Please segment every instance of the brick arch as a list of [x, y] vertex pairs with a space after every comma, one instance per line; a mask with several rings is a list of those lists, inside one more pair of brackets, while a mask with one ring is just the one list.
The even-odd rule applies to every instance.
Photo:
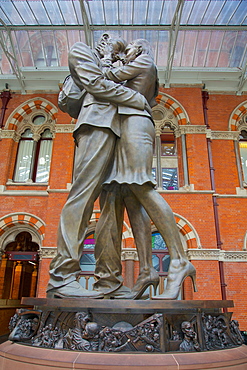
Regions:
[[25, 225], [34, 229], [39, 235], [41, 240], [45, 239], [44, 238], [45, 227], [45, 223], [38, 217], [29, 213], [19, 212], [21, 213], [17, 213], [9, 214], [1, 218], [0, 219], [0, 237], [4, 236], [4, 234], [12, 228], [16, 226], [21, 226]]
[[239, 122], [243, 116], [243, 115], [247, 113], [247, 101], [240, 103], [233, 111], [231, 114], [229, 121], [228, 127], [229, 131], [238, 131]]
[[178, 123], [178, 125], [182, 125], [189, 124], [189, 118], [187, 113], [183, 106], [177, 100], [170, 96], [166, 94], [162, 94], [160, 93], [156, 98], [157, 103], [166, 108], [166, 109], [170, 109], [174, 115], [177, 119]]
[[7, 129], [12, 130], [16, 130], [18, 126], [18, 124], [22, 122], [25, 117], [25, 115], [28, 115], [35, 111], [42, 111], [42, 110], [46, 112], [52, 121], [55, 121], [57, 118], [58, 108], [52, 103], [45, 99], [40, 97], [36, 97], [29, 100], [23, 103], [16, 108], [12, 113], [7, 120], [5, 127]]
[[[197, 248], [202, 248], [200, 241], [200, 239], [195, 229], [191, 223], [181, 215], [174, 213], [175, 220], [179, 230], [186, 242], [187, 247], [188, 249]], [[122, 242], [124, 247], [133, 247], [134, 238], [131, 227], [127, 224], [124, 221], [123, 227]], [[100, 211], [98, 210], [93, 212], [90, 222], [89, 229], [93, 230], [95, 227], [98, 220], [100, 216]], [[155, 227], [152, 221], [153, 228], [154, 227], [155, 229]]]
[[[178, 227], [179, 231], [182, 235], [186, 243], [187, 249], [198, 248], [202, 248], [201, 245], [199, 237], [196, 231], [190, 222], [180, 215], [175, 213], [174, 214], [175, 220]], [[155, 226], [152, 221], [152, 231], [157, 231], [156, 227]]]
[[201, 245], [199, 237], [196, 231], [190, 222], [180, 215], [174, 213], [175, 220], [179, 229], [179, 231], [183, 236], [185, 238], [188, 249], [195, 248], [201, 248]]

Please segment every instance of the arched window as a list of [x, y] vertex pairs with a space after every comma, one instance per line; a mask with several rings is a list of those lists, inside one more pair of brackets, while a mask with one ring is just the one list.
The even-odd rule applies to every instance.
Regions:
[[[240, 134], [239, 141], [239, 145], [241, 160], [243, 176], [243, 180], [246, 186], [247, 182], [247, 130], [242, 130]], [[247, 116], [246, 117], [247, 119]]]
[[56, 50], [54, 46], [52, 45], [48, 45], [43, 49], [45, 50], [41, 49], [34, 61], [35, 66], [38, 67], [45, 67], [58, 66], [58, 60]]
[[170, 258], [168, 250], [166, 245], [161, 235], [157, 232], [153, 232], [152, 235], [152, 257], [153, 267], [156, 269], [160, 276], [167, 276], [168, 268], [169, 268]]
[[1, 298], [6, 299], [20, 299], [24, 296], [29, 297], [29, 296], [33, 297], [36, 295], [37, 277], [39, 261], [38, 252], [39, 248], [38, 244], [32, 241], [32, 235], [28, 232], [24, 231], [19, 233], [15, 238], [15, 240], [7, 245], [2, 260], [1, 267], [4, 280], [4, 286], [3, 290], [0, 294]]
[[32, 140], [33, 135], [30, 129], [27, 129], [21, 136], [21, 138], [19, 142], [18, 151], [16, 162], [15, 172], [14, 177], [14, 181], [19, 182], [25, 182], [30, 178], [31, 174], [31, 167], [33, 152], [34, 141]]
[[92, 290], [93, 289], [94, 277], [95, 265], [96, 261], [95, 260], [94, 253], [95, 241], [94, 232], [89, 233], [84, 241], [84, 247], [82, 256], [80, 260], [80, 267], [82, 271], [80, 274], [79, 281], [80, 283], [84, 288]]
[[160, 136], [161, 140], [161, 160], [162, 182], [162, 188], [166, 190], [178, 190], [178, 169], [176, 145], [176, 141], [175, 137], [174, 132], [168, 124], [163, 129]]
[[[166, 280], [170, 263], [170, 257], [168, 249], [165, 242], [162, 237], [160, 233], [156, 231], [155, 231], [153, 232], [152, 233], [152, 260], [153, 266], [159, 274], [160, 278], [159, 290], [159, 294], [163, 293], [164, 290], [166, 285]], [[182, 299], [183, 291], [181, 290], [179, 294], [179, 298], [177, 299]]]
[[[46, 129], [42, 132], [38, 141], [35, 141], [31, 129], [26, 129], [22, 135], [19, 143], [17, 156], [14, 175], [14, 182], [25, 182], [30, 181], [40, 183], [44, 183], [48, 182], [49, 176], [51, 158], [52, 146], [52, 135], [50, 130]], [[34, 121], [36, 125], [39, 120], [41, 121], [42, 116], [38, 115]]]
[[176, 145], [176, 140], [172, 126], [168, 123], [161, 126], [157, 124], [156, 131], [156, 137], [155, 148], [154, 163], [153, 174], [157, 182], [159, 188], [166, 190], [178, 190], [179, 187], [178, 182], [178, 163]]

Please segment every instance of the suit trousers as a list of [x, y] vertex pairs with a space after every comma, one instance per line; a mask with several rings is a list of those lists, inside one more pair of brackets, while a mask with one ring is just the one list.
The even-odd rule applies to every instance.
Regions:
[[151, 226], [150, 219], [141, 204], [130, 189], [128, 184], [119, 184], [115, 182], [106, 186], [107, 190], [103, 190], [101, 197], [103, 198], [101, 206], [101, 215], [96, 227], [96, 233], [95, 256], [96, 262], [95, 275], [96, 281], [94, 284], [94, 289], [99, 290], [105, 294], [113, 292], [123, 285], [121, 258], [122, 233], [124, 216], [124, 209], [126, 208], [137, 248], [141, 268], [150, 268], [152, 265], [152, 251]]
[[83, 243], [86, 236], [89, 221], [93, 211], [94, 203], [100, 193], [103, 183], [109, 174], [112, 164], [116, 140], [116, 136], [109, 128], [101, 128], [84, 124], [76, 132], [76, 140], [77, 146], [75, 156], [74, 177], [74, 181], [70, 192], [61, 214], [58, 230], [57, 247], [57, 255], [52, 261], [50, 267], [50, 278], [47, 290], [63, 286], [75, 280], [80, 272], [80, 260], [83, 250]]

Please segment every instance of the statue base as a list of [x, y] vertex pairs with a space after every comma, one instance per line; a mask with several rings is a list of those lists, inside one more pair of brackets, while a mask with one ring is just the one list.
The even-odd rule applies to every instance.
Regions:
[[226, 308], [233, 307], [233, 301], [222, 301], [144, 300], [115, 300], [22, 298], [22, 304], [35, 307], [31, 309], [19, 309], [10, 322], [11, 333], [9, 338], [14, 344], [6, 342], [0, 346], [0, 368], [5, 370], [14, 368], [14, 362], [18, 361], [18, 370], [22, 369], [19, 363], [25, 363], [25, 369], [38, 369], [70, 369], [74, 368], [83, 369], [106, 369], [125, 368], [129, 366], [134, 369], [144, 368], [171, 369], [228, 369], [247, 369], [247, 347], [243, 345], [243, 339], [239, 330], [237, 321], [231, 319], [232, 313], [226, 312]]
[[95, 353], [47, 349], [45, 348], [36, 348], [8, 341], [0, 345], [0, 370], [11, 370], [17, 368], [21, 370], [65, 370], [80, 369], [87, 370], [91, 369], [104, 370], [128, 369], [137, 370], [144, 369], [165, 370], [203, 370], [207, 369], [228, 370], [246, 370], [247, 366], [247, 346], [243, 345], [236, 348], [210, 352], [210, 356], [207, 352], [177, 353], [168, 353], [164, 354], [158, 353], [155, 354], [141, 353]]

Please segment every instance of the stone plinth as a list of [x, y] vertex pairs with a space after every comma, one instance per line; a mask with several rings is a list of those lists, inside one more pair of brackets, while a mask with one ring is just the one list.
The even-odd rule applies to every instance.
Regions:
[[73, 351], [55, 350], [41, 348], [37, 348], [14, 343], [8, 341], [0, 345], [0, 370], [11, 370], [15, 369], [22, 370], [70, 370], [79, 369], [88, 370], [92, 369], [103, 370], [124, 369], [139, 370], [143, 369], [166, 370], [202, 370], [206, 369], [215, 370], [247, 370], [247, 346], [243, 345], [239, 347], [225, 350], [208, 352], [192, 353], [166, 353], [168, 354], [153, 353], [149, 354], [145, 353], [93, 353]]
[[174, 369], [181, 370], [225, 369], [247, 370], [247, 347], [242, 345], [243, 341], [237, 322], [231, 319], [232, 314], [225, 309], [234, 306], [232, 301], [171, 301], [161, 300], [157, 301], [68, 299], [23, 298], [21, 303], [35, 309], [20, 310], [12, 319], [10, 325], [12, 329], [10, 337], [11, 341], [3, 343], [0, 347], [0, 370], [11, 370], [18, 366], [18, 370], [65, 369], [97, 369], [101, 370], [120, 369]]

